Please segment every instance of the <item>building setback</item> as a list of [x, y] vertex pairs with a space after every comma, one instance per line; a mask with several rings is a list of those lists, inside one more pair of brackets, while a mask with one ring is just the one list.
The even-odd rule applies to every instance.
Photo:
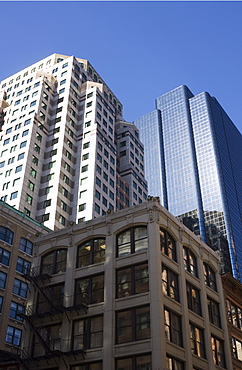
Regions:
[[[57, 229], [69, 225], [69, 222], [82, 222], [104, 214], [110, 209], [115, 210], [144, 201], [147, 196], [147, 184], [144, 178], [143, 147], [138, 137], [138, 130], [131, 124], [125, 123], [122, 114], [122, 105], [97, 72], [87, 60], [58, 54], [54, 54], [4, 80], [0, 86], [0, 179], [1, 199], [50, 228]], [[118, 156], [120, 135], [116, 136], [116, 124], [133, 147], [134, 158]], [[118, 171], [118, 166], [122, 166], [123, 159], [130, 175], [123, 178]], [[129, 185], [133, 190], [134, 182], [138, 190], [129, 191]]]
[[156, 99], [156, 110], [134, 121], [140, 132], [140, 137], [145, 147], [145, 159], [146, 177], [149, 184], [149, 194], [159, 196], [162, 204], [173, 214], [182, 218], [184, 223], [194, 232], [201, 235], [204, 241], [214, 249], [221, 252], [223, 271], [232, 271], [235, 278], [242, 279], [242, 238], [241, 234], [242, 226], [242, 160], [241, 155], [242, 139], [240, 133], [215, 98], [210, 96], [207, 92], [194, 96], [186, 86], [180, 86]]
[[24, 316], [27, 332], [22, 344], [25, 350], [20, 360], [28, 369], [109, 370], [134, 369], [156, 370], [170, 369], [188, 370], [199, 369], [232, 369], [232, 363], [222, 283], [220, 275], [219, 255], [205, 244], [162, 206], [156, 198], [149, 197], [147, 202], [79, 224], [53, 232], [36, 239], [36, 251], [31, 272], [24, 276], [32, 287]]

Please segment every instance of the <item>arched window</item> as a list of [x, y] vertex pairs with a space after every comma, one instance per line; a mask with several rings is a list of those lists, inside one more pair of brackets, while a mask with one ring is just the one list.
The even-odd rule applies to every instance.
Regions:
[[185, 270], [189, 272], [195, 276], [198, 277], [197, 268], [197, 264], [195, 255], [192, 253], [190, 249], [184, 246], [183, 247], [183, 254], [184, 264]]
[[176, 246], [175, 241], [171, 235], [165, 230], [161, 228], [160, 229], [160, 245], [162, 253], [166, 254], [168, 257], [175, 261], [177, 261]]
[[48, 253], [42, 257], [41, 270], [42, 274], [51, 274], [49, 275], [61, 273], [66, 271], [66, 262], [67, 250], [65, 249], [57, 249], [59, 250], [52, 251]]
[[215, 273], [211, 267], [206, 263], [204, 263], [203, 266], [204, 275], [205, 285], [206, 285], [212, 289], [216, 291], [217, 290], [216, 285], [216, 278]]
[[0, 226], [0, 240], [2, 240], [9, 244], [12, 244], [13, 240], [14, 233], [9, 229], [2, 226]]
[[106, 243], [104, 238], [95, 238], [87, 241], [79, 246], [78, 245], [77, 262], [77, 267], [80, 267], [105, 261], [105, 255]]
[[117, 240], [117, 257], [119, 257], [127, 255], [134, 253], [145, 251], [148, 247], [147, 227], [145, 226], [138, 226], [126, 230], [119, 234], [118, 233]]

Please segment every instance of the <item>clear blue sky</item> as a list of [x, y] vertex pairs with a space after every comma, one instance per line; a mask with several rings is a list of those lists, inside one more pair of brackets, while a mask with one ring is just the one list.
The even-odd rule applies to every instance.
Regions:
[[0, 2], [1, 25], [0, 80], [55, 52], [68, 55], [73, 55], [90, 61], [124, 105], [124, 119], [131, 121], [155, 109], [155, 98], [183, 84], [187, 85], [195, 95], [206, 90], [219, 101], [241, 132], [242, 126], [242, 2], [207, 1], [201, 2], [149, 2], [118, 2], [114, 1], [102, 2], [57, 2], [11, 2]]

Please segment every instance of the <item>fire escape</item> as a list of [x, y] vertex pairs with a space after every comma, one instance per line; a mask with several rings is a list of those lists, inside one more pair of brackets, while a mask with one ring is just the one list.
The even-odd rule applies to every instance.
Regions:
[[[73, 349], [71, 339], [65, 340], [61, 337], [60, 329], [64, 314], [70, 323], [70, 313], [75, 310], [78, 313], [82, 312], [87, 313], [87, 306], [82, 303], [75, 303], [74, 296], [66, 296], [57, 289], [56, 292], [50, 284], [52, 276], [50, 274], [39, 272], [40, 268], [33, 268], [24, 275], [24, 276], [32, 285], [38, 294], [38, 301], [36, 305], [26, 307], [25, 312], [22, 316], [28, 324], [34, 336], [34, 340], [32, 348], [21, 350], [19, 354], [19, 362], [24, 370], [36, 370], [39, 362], [46, 364], [42, 366], [48, 365], [53, 358], [57, 367], [60, 356], [64, 362], [66, 357], [73, 356], [76, 360], [76, 356], [81, 355], [84, 359], [85, 349], [85, 345], [77, 349]], [[54, 322], [53, 327], [49, 324]], [[59, 328], [56, 322], [60, 323]], [[54, 329], [48, 331], [48, 328]]]

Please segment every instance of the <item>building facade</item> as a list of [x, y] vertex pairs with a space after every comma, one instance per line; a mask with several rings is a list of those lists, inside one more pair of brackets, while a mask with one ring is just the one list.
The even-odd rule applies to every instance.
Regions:
[[158, 195], [163, 205], [173, 214], [180, 217], [187, 226], [197, 234], [201, 235], [204, 241], [214, 249], [221, 251], [224, 271], [230, 271], [232, 266], [233, 276], [238, 279], [242, 279], [242, 238], [241, 234], [242, 224], [242, 164], [241, 155], [242, 139], [240, 133], [214, 97], [205, 92], [195, 96], [191, 92], [186, 86], [181, 86], [156, 99], [156, 110], [134, 121], [140, 132], [140, 136], [145, 148], [145, 159], [146, 175], [149, 185], [149, 194]]
[[[1, 199], [50, 228], [57, 229], [66, 226], [71, 222], [81, 222], [105, 214], [108, 209], [115, 210], [140, 202], [132, 198], [133, 192], [129, 191], [129, 177], [126, 181], [127, 201], [120, 199], [117, 180], [120, 176], [117, 170], [117, 162], [121, 163], [123, 159], [118, 157], [119, 139], [115, 138], [116, 124], [120, 121], [119, 128], [124, 126], [121, 103], [89, 62], [83, 59], [54, 54], [4, 80], [0, 86], [0, 179]], [[143, 178], [141, 201], [145, 200], [147, 193], [147, 184]], [[135, 145], [140, 153], [143, 148], [137, 137]], [[133, 124], [126, 124], [131, 136], [134, 132]], [[143, 172], [143, 161], [139, 156], [139, 171]]]
[[14, 209], [0, 200], [0, 334], [0, 369], [8, 370], [10, 369], [15, 370], [20, 369], [19, 364], [15, 358], [20, 354], [20, 348], [25, 328], [23, 324], [23, 317], [20, 315], [25, 312], [25, 308], [27, 304], [27, 295], [30, 289], [29, 285], [23, 275], [30, 270], [31, 263], [34, 250], [34, 240], [37, 235], [44, 234], [50, 231], [46, 228], [24, 214]]
[[153, 369], [162, 370], [232, 369], [232, 363], [222, 283], [219, 271], [219, 255], [205, 244], [162, 206], [156, 198], [148, 197], [147, 202], [114, 213], [110, 212], [105, 216], [53, 232], [36, 239], [36, 251], [31, 272], [24, 277], [32, 287], [24, 316], [28, 330], [23, 342], [25, 352], [21, 360], [27, 369], [116, 370], [149, 370]]
[[231, 348], [233, 364], [233, 370], [242, 370], [242, 285], [235, 279], [229, 274], [223, 274], [222, 277], [222, 281], [224, 292], [226, 302], [228, 326], [229, 330], [229, 334], [231, 343]]

